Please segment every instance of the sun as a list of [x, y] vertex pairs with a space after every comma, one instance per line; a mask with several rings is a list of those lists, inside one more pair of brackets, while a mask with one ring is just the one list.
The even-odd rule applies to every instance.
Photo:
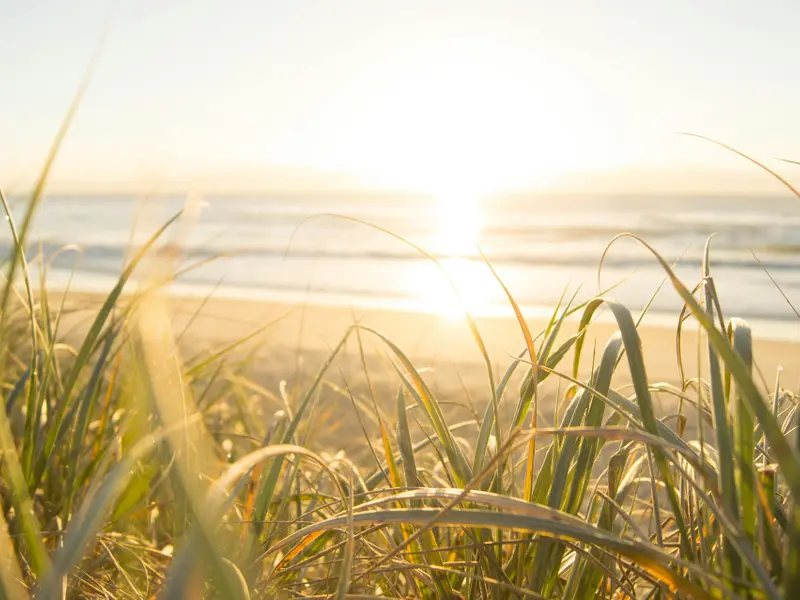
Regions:
[[478, 238], [483, 225], [478, 196], [463, 189], [451, 189], [437, 194], [434, 199], [437, 205], [437, 229], [434, 252], [444, 257], [458, 257], [476, 255]]
[[366, 78], [359, 89], [364, 101], [342, 127], [336, 148], [337, 167], [357, 173], [371, 184], [396, 188], [451, 193], [456, 189], [471, 194], [516, 188], [549, 177], [553, 169], [568, 125], [555, 118], [543, 103], [541, 92], [531, 89], [502, 55], [461, 52], [449, 53], [438, 47], [430, 60], [389, 65], [382, 71]]

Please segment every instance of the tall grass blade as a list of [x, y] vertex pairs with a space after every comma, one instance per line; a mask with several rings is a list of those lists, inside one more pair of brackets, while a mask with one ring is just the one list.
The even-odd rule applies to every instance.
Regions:
[[405, 380], [412, 395], [418, 402], [434, 429], [441, 443], [450, 462], [455, 475], [460, 485], [466, 485], [472, 478], [472, 471], [468, 465], [461, 449], [456, 442], [445, 420], [438, 402], [430, 391], [419, 373], [407, 356], [390, 340], [376, 331], [367, 327], [359, 326], [377, 336], [387, 345], [403, 366], [410, 379], [410, 383]]
[[[790, 183], [780, 175], [771, 169], [755, 159], [740, 151], [723, 143], [709, 137], [693, 133], [683, 132], [682, 135], [684, 135], [701, 139], [708, 141], [736, 154], [759, 167], [765, 171], [781, 183], [792, 192], [794, 196], [800, 199], [800, 192]], [[788, 163], [793, 161], [784, 161]]]
[[352, 477], [349, 489], [350, 494], [347, 509], [348, 520], [346, 533], [347, 537], [343, 550], [343, 556], [340, 569], [338, 575], [337, 592], [336, 596], [337, 600], [346, 600], [350, 582], [355, 550], [353, 512], [355, 501], [353, 495], [353, 490]]
[[[352, 331], [348, 331], [333, 350], [319, 370], [316, 376], [299, 405], [297, 410], [285, 431], [280, 442], [288, 445], [293, 439], [301, 421], [316, 395], [317, 390], [323, 377], [336, 357], [344, 346]], [[275, 491], [283, 464], [283, 458], [278, 458], [273, 463], [264, 477], [256, 497], [254, 508], [254, 524], [259, 535], [263, 529], [263, 523], [266, 517], [268, 508]]]
[[[734, 419], [735, 427], [734, 431], [735, 453], [738, 466], [738, 485], [741, 507], [741, 519], [744, 530], [753, 543], [755, 543], [757, 510], [756, 484], [754, 467], [755, 463], [755, 422], [752, 412], [741, 395], [735, 392]], [[752, 345], [752, 333], [750, 327], [743, 321], [739, 319], [733, 319], [729, 322], [727, 331], [730, 342], [735, 351], [741, 358], [747, 370], [752, 373], [753, 350]]]
[[[547, 498], [547, 505], [552, 508], [561, 510], [569, 514], [576, 514], [584, 495], [592, 470], [592, 464], [599, 447], [599, 443], [588, 438], [569, 437], [563, 444], [555, 460], [551, 483]], [[531, 572], [532, 587], [548, 595], [552, 593], [565, 550], [565, 546], [543, 543], [537, 549]], [[568, 427], [574, 427], [582, 424], [595, 429], [601, 425], [604, 407], [603, 401], [584, 388], [579, 394], [570, 418]], [[617, 334], [609, 340], [603, 352], [601, 360], [589, 385], [603, 395], [607, 393], [620, 351], [623, 339]]]
[[[733, 435], [730, 421], [726, 395], [723, 388], [723, 381], [718, 357], [713, 345], [708, 342], [708, 360], [715, 435], [720, 459], [718, 467], [720, 474], [720, 484], [724, 505], [728, 514], [737, 522], [739, 518], [739, 502], [733, 461], [726, 458], [734, 456]], [[704, 249], [703, 262], [703, 275], [706, 309], [710, 323], [723, 318], [720, 314], [715, 315], [715, 308], [718, 304], [714, 282], [710, 272], [710, 237]], [[723, 550], [728, 571], [732, 577], [741, 578], [741, 560], [725, 539]]]
[[[40, 409], [36, 403], [39, 373], [38, 331], [35, 306], [28, 268], [23, 245], [24, 241], [18, 232], [9, 206], [4, 194], [0, 188], [0, 200], [2, 204], [12, 237], [13, 247], [10, 267], [6, 286], [3, 293], [3, 303], [0, 309], [0, 319], [5, 315], [9, 291], [13, 285], [15, 263], [19, 261], [25, 289], [30, 329], [30, 354], [29, 371], [31, 380], [28, 389], [28, 395], [25, 434], [26, 443], [22, 447], [22, 462], [25, 473], [30, 473], [32, 459], [38, 428], [34, 427], [40, 413]], [[0, 322], [0, 329], [4, 324]], [[0, 331], [4, 338], [4, 332]]]
[[96, 343], [107, 320], [117, 304], [124, 288], [136, 267], [166, 230], [172, 224], [180, 217], [181, 213], [177, 213], [153, 234], [132, 259], [119, 278], [117, 283], [104, 302], [87, 333], [84, 338], [64, 386], [64, 390], [58, 404], [56, 412], [53, 416], [54, 425], [49, 428], [45, 441], [43, 450], [36, 462], [36, 466], [31, 479], [34, 485], [38, 484], [45, 467], [52, 457], [55, 446], [67, 424], [64, 419], [66, 412], [71, 405], [71, 398], [81, 372], [88, 362]]
[[27, 205], [26, 212], [10, 258], [6, 278], [7, 283], [4, 287], [0, 299], [0, 318], [5, 318], [8, 302], [15, 277], [18, 264], [22, 266], [24, 261], [25, 244], [34, 216], [43, 197], [48, 178], [61, 146], [67, 134], [91, 81], [102, 48], [103, 40], [101, 40], [94, 52], [64, 118], [62, 120], [59, 128], [49, 150]]
[[414, 450], [411, 439], [403, 390], [402, 387], [398, 390], [397, 399], [397, 411], [398, 415], [397, 434], [399, 446], [405, 477], [406, 485], [413, 487], [420, 487], [421, 483], [418, 476]]
[[742, 359], [730, 345], [726, 336], [716, 328], [714, 323], [665, 261], [647, 242], [632, 234], [622, 234], [614, 238], [631, 237], [648, 250], [668, 275], [674, 288], [689, 307], [695, 318], [707, 333], [709, 339], [738, 386], [740, 392], [757, 419], [780, 467], [792, 494], [796, 497], [800, 495], [800, 455], [797, 449], [791, 446], [784, 435], [778, 422], [749, 373]]
[[5, 468], [12, 504], [15, 510], [16, 518], [19, 522], [23, 540], [28, 551], [30, 563], [34, 574], [37, 578], [45, 576], [50, 567], [50, 563], [33, 505], [14, 441], [7, 414], [4, 410], [0, 410], [0, 452], [2, 452], [2, 463]]
[[[604, 304], [610, 308], [618, 324], [627, 357], [629, 369], [645, 429], [653, 435], [658, 435], [658, 428], [649, 387], [640, 338], [629, 310], [615, 300], [607, 298], [593, 300], [587, 307], [581, 320], [581, 326], [587, 324], [595, 310]], [[669, 466], [667, 458], [661, 449], [653, 448], [653, 454], [666, 489], [667, 495], [679, 533], [681, 548], [685, 558], [693, 561], [695, 554], [694, 547], [682, 515], [682, 509], [677, 490]]]
[[4, 514], [0, 510], [0, 597], [9, 600], [24, 600], [28, 598], [28, 594], [25, 587], [21, 569], [17, 559], [17, 553], [9, 533], [7, 523]]

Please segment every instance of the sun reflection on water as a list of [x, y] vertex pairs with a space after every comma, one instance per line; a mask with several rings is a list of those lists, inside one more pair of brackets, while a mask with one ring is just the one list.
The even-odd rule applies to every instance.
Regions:
[[425, 311], [443, 316], [450, 320], [460, 320], [467, 310], [475, 314], [488, 300], [485, 267], [480, 260], [475, 260], [478, 256], [477, 243], [484, 224], [477, 195], [455, 191], [437, 194], [437, 223], [431, 250], [440, 260], [441, 264], [457, 289], [456, 293], [438, 267], [429, 261], [420, 264], [415, 274], [414, 289]]

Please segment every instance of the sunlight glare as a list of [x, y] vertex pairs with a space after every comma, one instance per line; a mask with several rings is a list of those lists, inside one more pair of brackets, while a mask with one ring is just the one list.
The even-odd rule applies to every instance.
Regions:
[[451, 257], [470, 256], [477, 254], [476, 246], [483, 224], [477, 195], [457, 190], [451, 190], [437, 194], [436, 200], [438, 211], [438, 218], [436, 240], [434, 249], [437, 254]]
[[541, 91], [521, 79], [513, 67], [514, 57], [496, 47], [477, 54], [468, 49], [434, 48], [435, 60], [392, 64], [364, 79], [360, 93], [370, 101], [342, 127], [341, 141], [336, 146], [337, 161], [332, 168], [357, 171], [370, 183], [399, 189], [430, 190], [441, 186], [443, 181], [454, 182], [472, 191], [479, 189], [499, 190], [540, 183], [574, 165], [576, 157], [570, 123], [554, 117], [558, 109], [547, 104]]
[[436, 230], [432, 249], [458, 290], [456, 295], [440, 269], [430, 262], [423, 263], [415, 276], [414, 289], [426, 312], [440, 315], [452, 321], [463, 319], [466, 310], [477, 312], [487, 302], [486, 289], [481, 276], [482, 264], [474, 259], [477, 254], [477, 241], [483, 225], [478, 198], [476, 194], [453, 188], [436, 194], [437, 212]]
[[464, 318], [467, 310], [473, 313], [481, 307], [483, 298], [482, 292], [486, 287], [478, 284], [474, 276], [477, 263], [466, 259], [445, 259], [440, 262], [458, 289], [458, 296], [454, 291], [441, 271], [436, 265], [430, 262], [421, 263], [415, 274], [413, 285], [423, 311], [432, 314], [440, 315], [450, 321], [458, 321]]

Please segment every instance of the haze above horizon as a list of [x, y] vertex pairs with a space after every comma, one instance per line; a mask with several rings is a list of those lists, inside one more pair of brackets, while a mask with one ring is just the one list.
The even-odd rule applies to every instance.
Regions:
[[[761, 159], [800, 157], [800, 80], [791, 77], [800, 48], [794, 25], [800, 21], [800, 5], [790, 1], [624, 2], [539, 2], [376, 1], [294, 2], [195, 0], [120, 2], [36, 0], [24, 3], [0, 0], [0, 57], [0, 80], [7, 84], [0, 99], [0, 184], [12, 192], [30, 186], [111, 12], [109, 35], [88, 93], [53, 172], [52, 190], [154, 189], [387, 188], [475, 194], [506, 189], [559, 188], [590, 190], [777, 191], [781, 188], [742, 159], [702, 141], [677, 135], [682, 130], [715, 137]], [[769, 162], [791, 178], [797, 167]]]

